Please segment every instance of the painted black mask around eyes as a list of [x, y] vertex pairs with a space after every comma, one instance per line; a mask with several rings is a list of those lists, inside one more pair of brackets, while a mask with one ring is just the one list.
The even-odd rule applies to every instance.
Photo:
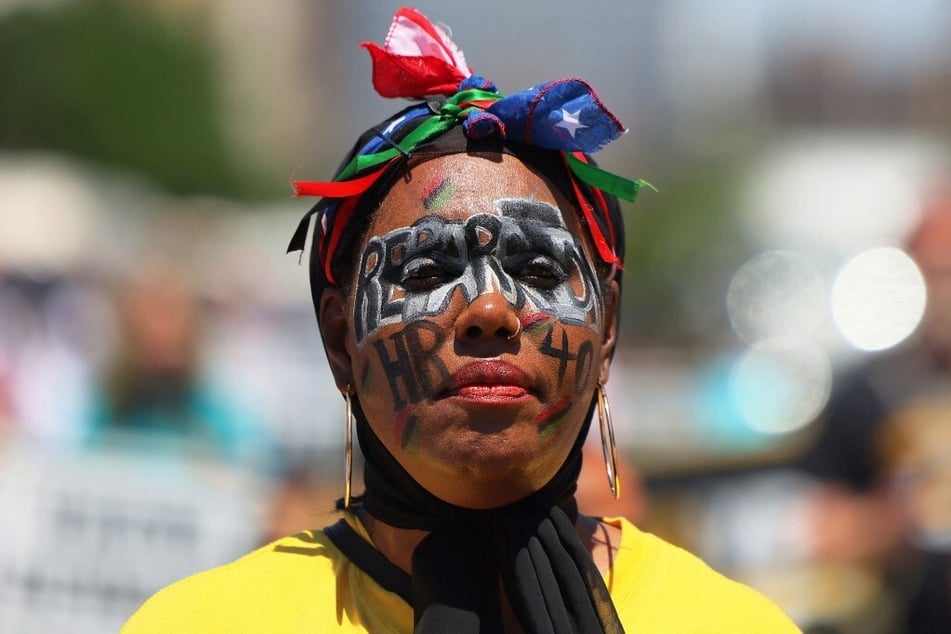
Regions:
[[[358, 344], [362, 345], [367, 337], [385, 324], [399, 322], [408, 323], [445, 312], [457, 288], [467, 303], [488, 292], [499, 292], [515, 309], [550, 314], [566, 324], [600, 324], [601, 305], [593, 270], [580, 247], [565, 226], [558, 210], [546, 203], [519, 201], [513, 206], [499, 200], [498, 206], [503, 215], [477, 214], [465, 221], [451, 220], [435, 215], [423, 217], [412, 225], [371, 239], [364, 250], [356, 286], [354, 321]], [[525, 206], [533, 209], [531, 214], [524, 213]]]

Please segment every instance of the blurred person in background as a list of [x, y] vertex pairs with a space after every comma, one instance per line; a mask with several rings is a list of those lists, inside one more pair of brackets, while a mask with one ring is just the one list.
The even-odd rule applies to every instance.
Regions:
[[583, 462], [577, 485], [576, 499], [586, 513], [601, 517], [624, 517], [641, 528], [646, 527], [649, 516], [648, 494], [641, 475], [635, 464], [622, 454], [618, 454], [618, 474], [619, 488], [623, 495], [613, 496], [609, 487], [605, 487], [605, 474], [602, 465], [602, 446], [596, 433], [592, 432], [583, 448]]
[[14, 375], [19, 350], [15, 343], [22, 335], [18, 326], [20, 311], [11, 310], [16, 307], [13, 295], [14, 290], [12, 282], [8, 278], [8, 274], [0, 268], [0, 436], [10, 432], [16, 423], [16, 412], [14, 402]]
[[131, 446], [144, 444], [154, 449], [163, 446], [174, 452], [206, 452], [226, 460], [244, 460], [266, 455], [269, 450], [267, 436], [253, 413], [209, 380], [201, 363], [202, 327], [199, 303], [180, 273], [167, 263], [156, 263], [126, 280], [116, 293], [120, 337], [114, 356], [105, 367], [92, 410], [88, 441], [90, 447], [118, 443]]
[[101, 297], [94, 285], [81, 277], [24, 268], [12, 267], [6, 271], [0, 271], [0, 431], [56, 446], [71, 446], [82, 438], [85, 430], [83, 422], [90, 405], [90, 388], [95, 379], [95, 355], [91, 352], [99, 347]]
[[917, 262], [927, 285], [927, 307], [916, 337], [895, 350], [878, 356], [844, 376], [826, 408], [817, 440], [801, 461], [803, 470], [823, 484], [811, 501], [812, 551], [818, 560], [871, 564], [882, 571], [885, 592], [896, 600], [898, 631], [914, 633], [951, 632], [951, 187], [944, 187], [928, 198], [920, 221], [907, 243], [909, 253]]
[[260, 544], [264, 545], [289, 535], [296, 534], [318, 525], [324, 525], [337, 519], [333, 502], [338, 494], [336, 482], [311, 465], [285, 466], [279, 482], [273, 492], [269, 501], [269, 511], [262, 532]]

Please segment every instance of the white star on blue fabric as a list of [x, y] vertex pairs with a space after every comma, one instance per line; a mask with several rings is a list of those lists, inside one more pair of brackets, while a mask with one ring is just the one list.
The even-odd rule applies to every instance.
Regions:
[[580, 108], [574, 112], [570, 112], [565, 108], [561, 108], [562, 120], [554, 126], [566, 129], [573, 139], [577, 130], [581, 129], [589, 127], [579, 122], [579, 117], [581, 110]]

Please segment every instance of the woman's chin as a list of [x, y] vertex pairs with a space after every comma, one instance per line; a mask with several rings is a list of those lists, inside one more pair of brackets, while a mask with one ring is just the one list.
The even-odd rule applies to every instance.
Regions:
[[506, 439], [502, 437], [490, 439], [483, 437], [460, 446], [455, 446], [449, 451], [433, 456], [433, 467], [414, 477], [434, 495], [453, 504], [470, 508], [493, 508], [512, 503], [529, 495], [543, 486], [554, 475], [564, 458], [540, 453], [537, 444]]
[[443, 443], [435, 443], [431, 446], [432, 456], [446, 471], [459, 474], [478, 481], [504, 480], [535, 471], [543, 461], [543, 457], [552, 450], [545, 447], [534, 430], [518, 424], [498, 425], [493, 422], [471, 422], [467, 427], [448, 434]]

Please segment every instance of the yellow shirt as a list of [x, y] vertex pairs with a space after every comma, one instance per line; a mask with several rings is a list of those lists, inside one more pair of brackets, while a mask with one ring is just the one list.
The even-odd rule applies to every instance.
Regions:
[[[227, 565], [191, 576], [164, 589], [145, 602], [124, 626], [122, 634], [153, 633], [263, 632], [274, 633], [325, 632], [413, 632], [413, 609], [396, 595], [385, 590], [352, 563], [333, 544], [322, 531], [307, 531], [276, 541]], [[631, 525], [626, 519], [605, 519], [623, 531], [615, 563], [605, 580], [626, 632], [674, 633], [780, 633], [800, 631], [781, 610], [761, 594], [714, 571], [695, 556]], [[364, 539], [370, 539], [362, 525], [350, 515], [346, 518]]]

